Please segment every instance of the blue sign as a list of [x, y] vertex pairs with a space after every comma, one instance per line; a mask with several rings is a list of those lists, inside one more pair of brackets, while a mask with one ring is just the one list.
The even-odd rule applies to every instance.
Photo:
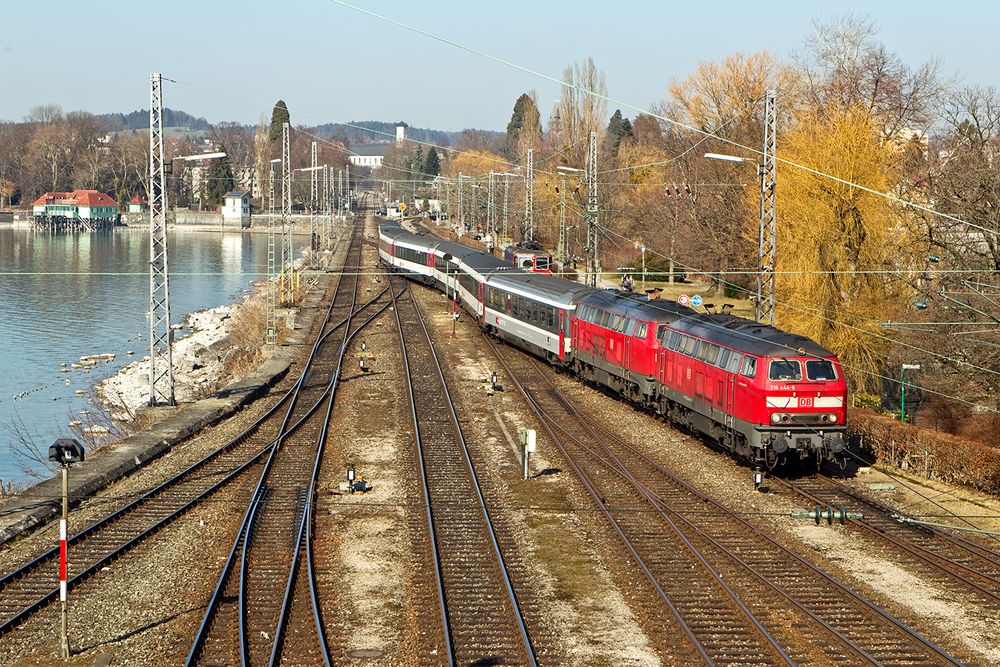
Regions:
[[697, 307], [701, 306], [703, 301], [702, 297], [699, 295], [695, 295], [691, 297], [691, 302], [692, 306]]

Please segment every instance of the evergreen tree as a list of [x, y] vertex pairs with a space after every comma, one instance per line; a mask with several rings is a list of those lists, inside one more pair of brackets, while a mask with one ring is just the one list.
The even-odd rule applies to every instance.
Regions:
[[428, 152], [426, 158], [422, 171], [426, 174], [436, 176], [440, 174], [441, 169], [439, 157], [435, 147], [431, 147]]
[[607, 138], [608, 144], [613, 152], [617, 153], [619, 147], [623, 139], [629, 138], [633, 138], [633, 130], [632, 125], [629, 119], [623, 117], [620, 109], [615, 111], [610, 120], [607, 129]]
[[416, 180], [423, 180], [424, 176], [423, 175], [424, 157], [422, 147], [423, 146], [418, 144], [412, 158], [410, 169], [412, 174], [412, 178]]
[[[224, 195], [235, 187], [235, 180], [230, 160], [228, 156], [211, 160], [210, 159], [206, 177], [207, 182], [204, 186], [204, 204], [211, 208], [219, 206], [223, 203]], [[220, 146], [220, 151], [226, 150]]]
[[268, 137], [270, 142], [282, 141], [282, 127], [284, 123], [290, 123], [290, 115], [286, 103], [282, 100], [278, 100], [274, 106], [272, 113], [271, 123]]
[[533, 147], [540, 142], [542, 135], [539, 111], [533, 98], [525, 92], [515, 102], [511, 119], [507, 127], [507, 136], [505, 142], [505, 150], [509, 159], [518, 160], [526, 148]]

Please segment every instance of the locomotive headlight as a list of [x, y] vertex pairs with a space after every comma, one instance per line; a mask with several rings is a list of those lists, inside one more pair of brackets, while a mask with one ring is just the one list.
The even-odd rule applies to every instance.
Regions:
[[830, 414], [823, 414], [821, 417], [821, 421], [828, 423], [837, 423], [837, 416], [834, 412]]
[[775, 413], [771, 415], [771, 421], [776, 424], [781, 422], [782, 418], [782, 414], [780, 413]]

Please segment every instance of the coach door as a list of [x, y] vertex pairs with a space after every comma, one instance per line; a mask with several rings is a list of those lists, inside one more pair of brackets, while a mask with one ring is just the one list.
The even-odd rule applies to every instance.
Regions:
[[483, 323], [485, 323], [485, 283], [477, 281], [477, 293], [479, 314]]

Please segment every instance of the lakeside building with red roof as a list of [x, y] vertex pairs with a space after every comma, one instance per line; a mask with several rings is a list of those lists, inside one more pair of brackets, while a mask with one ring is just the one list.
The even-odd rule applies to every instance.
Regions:
[[120, 224], [121, 217], [117, 201], [103, 192], [93, 190], [76, 190], [72, 192], [47, 192], [33, 202], [33, 224], [35, 228], [58, 231], [63, 230], [71, 231], [109, 229]]
[[46, 193], [33, 202], [33, 215], [37, 217], [61, 217], [70, 220], [112, 220], [118, 217], [119, 211], [117, 203], [111, 196], [96, 190], [76, 190], [72, 192], [50, 192]]

